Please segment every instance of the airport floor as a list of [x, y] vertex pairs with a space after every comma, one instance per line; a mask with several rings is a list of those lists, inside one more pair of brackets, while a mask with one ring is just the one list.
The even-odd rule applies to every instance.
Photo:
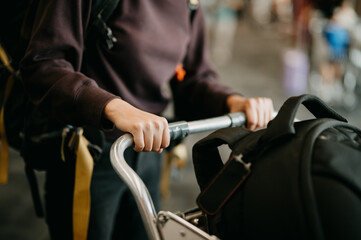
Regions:
[[[247, 97], [258, 96], [265, 96], [273, 99], [276, 112], [289, 95], [283, 88], [283, 59], [284, 53], [290, 46], [290, 40], [288, 35], [279, 30], [282, 25], [276, 25], [265, 28], [255, 28], [247, 23], [239, 22], [234, 37], [234, 47], [230, 48], [232, 57], [229, 61], [215, 62], [215, 66], [219, 70], [219, 74], [222, 81], [239, 91]], [[27, 181], [24, 175], [23, 163], [16, 152], [11, 151], [9, 167], [9, 182], [5, 185], [0, 185], [0, 240], [49, 240], [45, 221], [36, 217], [33, 207]], [[190, 135], [185, 141], [188, 151], [188, 160], [186, 166], [180, 169], [172, 167], [168, 196], [161, 199], [161, 210], [182, 211], [192, 208], [196, 205], [195, 200], [199, 190], [196, 183], [190, 154], [192, 145], [208, 133]], [[361, 108], [359, 104], [351, 111], [339, 109], [340, 113], [348, 119], [350, 123], [361, 127]], [[309, 117], [308, 112], [301, 108], [299, 118]], [[43, 175], [39, 172], [40, 184], [43, 184]]]

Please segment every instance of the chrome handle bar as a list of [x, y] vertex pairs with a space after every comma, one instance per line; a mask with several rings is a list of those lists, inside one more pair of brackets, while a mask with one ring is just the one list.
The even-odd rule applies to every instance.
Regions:
[[[129, 188], [135, 199], [148, 235], [149, 239], [164, 239], [159, 231], [159, 228], [157, 220], [157, 214], [148, 190], [142, 180], [126, 162], [124, 158], [124, 151], [129, 147], [133, 145], [133, 138], [131, 134], [127, 133], [118, 138], [113, 144], [111, 148], [110, 155], [111, 163], [114, 169], [119, 176]], [[187, 122], [183, 121], [171, 123], [169, 125], [169, 131], [172, 140], [185, 137], [191, 134], [214, 130], [229, 127], [244, 126], [246, 121], [244, 113], [232, 113], [219, 117], [217, 117], [201, 120]]]

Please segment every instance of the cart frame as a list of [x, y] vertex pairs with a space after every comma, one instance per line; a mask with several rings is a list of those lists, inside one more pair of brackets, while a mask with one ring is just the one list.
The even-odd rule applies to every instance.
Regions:
[[[137, 174], [127, 163], [124, 158], [124, 152], [127, 148], [132, 146], [134, 142], [131, 134], [127, 133], [118, 138], [113, 144], [111, 148], [110, 155], [111, 163], [115, 171], [128, 187], [134, 197], [143, 221], [147, 233], [149, 238], [154, 240], [167, 239], [219, 239], [208, 234], [177, 215], [167, 211], [156, 212], [153, 202], [146, 186]], [[172, 140], [183, 138], [191, 134], [215, 130], [228, 127], [234, 127], [246, 125], [245, 113], [231, 113], [223, 116], [188, 122], [183, 121], [171, 123], [169, 125], [170, 136]]]

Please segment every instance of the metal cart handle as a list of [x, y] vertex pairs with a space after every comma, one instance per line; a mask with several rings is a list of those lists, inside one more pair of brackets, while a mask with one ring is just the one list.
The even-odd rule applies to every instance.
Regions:
[[[110, 155], [111, 163], [114, 169], [119, 176], [129, 188], [135, 199], [148, 235], [149, 239], [162, 239], [157, 220], [157, 214], [148, 190], [142, 180], [126, 162], [124, 158], [124, 151], [129, 147], [133, 145], [133, 138], [131, 134], [127, 133], [118, 138], [113, 144], [111, 148]], [[201, 120], [187, 122], [183, 121], [169, 124], [169, 131], [172, 140], [188, 136], [190, 134], [198, 133], [213, 130], [229, 127], [233, 127], [245, 125], [246, 121], [244, 113], [232, 113], [223, 116]]]

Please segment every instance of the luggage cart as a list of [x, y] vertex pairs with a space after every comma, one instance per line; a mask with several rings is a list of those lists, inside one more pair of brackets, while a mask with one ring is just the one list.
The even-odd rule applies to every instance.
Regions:
[[[131, 134], [124, 134], [113, 143], [110, 153], [111, 164], [116, 172], [119, 176], [129, 188], [136, 202], [146, 230], [149, 238], [153, 240], [175, 240], [180, 239], [185, 240], [189, 239], [194, 240], [213, 240], [220, 239], [213, 235], [210, 235], [190, 222], [178, 215], [168, 211], [161, 211], [157, 214], [148, 190], [142, 180], [126, 162], [124, 158], [124, 151], [129, 147], [133, 145], [133, 139]], [[172, 140], [183, 138], [191, 134], [214, 130], [229, 127], [244, 126], [246, 121], [244, 113], [232, 113], [220, 117], [216, 117], [207, 119], [187, 122], [183, 121], [169, 124], [169, 128], [170, 136]]]

